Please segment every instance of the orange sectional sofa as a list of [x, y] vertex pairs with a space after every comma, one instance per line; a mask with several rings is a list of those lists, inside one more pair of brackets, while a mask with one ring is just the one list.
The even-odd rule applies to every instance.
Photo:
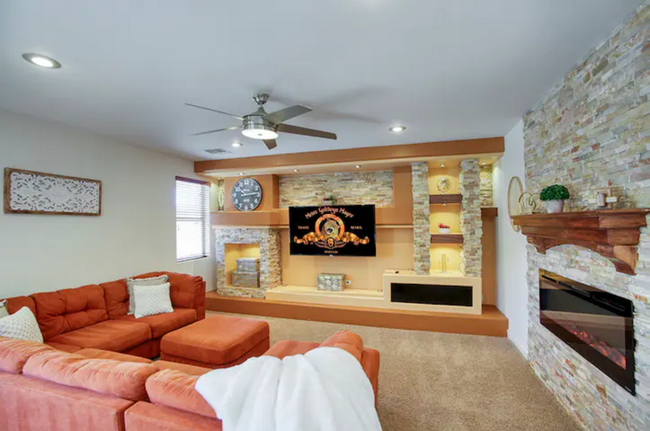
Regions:
[[[212, 370], [191, 365], [145, 359], [129, 355], [89, 348], [72, 353], [57, 350], [48, 345], [0, 337], [0, 429], [26, 431], [51, 430], [149, 431], [153, 429], [160, 431], [221, 430], [221, 422], [215, 416], [214, 412], [194, 388], [198, 376]], [[359, 359], [377, 395], [379, 366], [379, 353], [373, 349], [363, 348], [361, 340], [356, 334], [345, 332], [336, 334], [322, 344], [290, 341], [280, 341], [265, 354], [280, 358], [299, 353], [304, 353], [319, 346], [335, 346], [345, 349]]]
[[10, 314], [25, 306], [29, 307], [36, 317], [46, 344], [63, 351], [72, 352], [87, 348], [91, 348], [125, 353], [146, 358], [154, 358], [160, 355], [161, 337], [170, 332], [190, 324], [205, 317], [205, 283], [201, 277], [167, 272], [150, 272], [133, 278], [141, 278], [154, 277], [165, 274], [169, 276], [171, 298], [174, 312], [135, 319], [134, 315], [128, 315], [129, 301], [126, 279], [69, 289], [35, 294], [7, 299], [7, 308]]

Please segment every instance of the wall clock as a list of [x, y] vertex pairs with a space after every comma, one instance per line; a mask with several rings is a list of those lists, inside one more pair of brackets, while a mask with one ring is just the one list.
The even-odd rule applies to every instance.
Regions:
[[260, 205], [262, 197], [262, 189], [259, 183], [254, 178], [244, 178], [236, 182], [231, 193], [233, 204], [238, 211], [253, 211]]

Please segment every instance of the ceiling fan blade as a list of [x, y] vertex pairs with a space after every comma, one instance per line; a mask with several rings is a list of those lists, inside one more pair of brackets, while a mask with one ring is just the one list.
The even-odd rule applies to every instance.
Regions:
[[285, 124], [281, 124], [277, 126], [277, 131], [281, 132], [314, 137], [337, 140], [337, 135], [333, 133], [311, 129], [296, 126]]
[[234, 126], [232, 127], [224, 128], [213, 130], [197, 133], [193, 134], [193, 136], [196, 136], [208, 134], [218, 132], [230, 130], [240, 129], [240, 126]]
[[265, 140], [263, 141], [269, 150], [271, 150], [278, 146], [277, 145], [276, 140]]
[[235, 118], [239, 120], [243, 120], [243, 117], [242, 117], [232, 114], [222, 111], [197, 105], [186, 103], [185, 104], [185, 105], [214, 112], [230, 116]]
[[312, 111], [312, 109], [308, 107], [301, 105], [295, 105], [290, 107], [279, 110], [265, 115], [264, 118], [274, 124], [278, 124], [298, 116]]

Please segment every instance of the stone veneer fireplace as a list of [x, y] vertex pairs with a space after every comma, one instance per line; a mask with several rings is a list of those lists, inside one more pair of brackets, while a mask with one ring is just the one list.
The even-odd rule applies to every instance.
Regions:
[[[618, 272], [610, 260], [591, 250], [571, 245], [554, 246], [541, 255], [532, 244], [527, 245], [528, 263], [528, 358], [534, 371], [560, 402], [587, 430], [650, 430], [650, 226], [641, 229], [635, 275]], [[589, 202], [599, 190], [608, 189], [608, 193], [619, 197], [617, 208], [650, 208], [650, 186], [648, 173], [647, 120], [648, 100], [647, 47], [647, 31], [650, 19], [650, 5], [646, 2], [604, 42], [566, 74], [565, 78], [547, 97], [524, 116], [526, 191], [536, 194], [551, 184], [564, 184], [572, 195], [565, 210], [573, 212], [595, 207]], [[631, 394], [563, 341], [540, 322], [539, 270], [545, 270], [631, 301], [634, 308], [635, 369], [636, 395]]]
[[[215, 251], [217, 282], [217, 293], [226, 296], [234, 296], [264, 298], [266, 290], [273, 288], [281, 284], [281, 258], [280, 233], [278, 228], [252, 228], [214, 227]], [[234, 287], [226, 285], [226, 244], [258, 244], [260, 249], [260, 288], [253, 288]]]

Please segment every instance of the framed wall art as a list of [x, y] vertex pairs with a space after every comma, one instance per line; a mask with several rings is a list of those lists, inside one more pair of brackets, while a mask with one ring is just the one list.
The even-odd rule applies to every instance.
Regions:
[[101, 197], [102, 185], [101, 181], [11, 168], [5, 168], [4, 181], [4, 213], [11, 213], [61, 215], [74, 215], [101, 216]]

